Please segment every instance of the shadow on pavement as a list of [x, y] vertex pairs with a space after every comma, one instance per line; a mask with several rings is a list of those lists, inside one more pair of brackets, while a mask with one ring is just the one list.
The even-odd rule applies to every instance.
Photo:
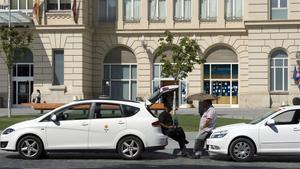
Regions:
[[[79, 153], [50, 153], [48, 154], [44, 157], [41, 159], [50, 160], [66, 160], [64, 159], [73, 160], [92, 159], [114, 160], [122, 160], [120, 156], [116, 153], [106, 153], [101, 152], [97, 153], [90, 153], [83, 152]], [[159, 152], [146, 152], [142, 154], [141, 160], [163, 160], [174, 159], [178, 157], [167, 153]], [[15, 155], [10, 155], [6, 156], [7, 158], [14, 159], [23, 159], [17, 154], [13, 154]]]
[[[300, 156], [284, 156], [274, 155], [272, 156], [255, 156], [251, 162], [299, 162], [300, 164]], [[223, 161], [233, 161], [229, 156], [223, 155], [214, 155], [210, 156], [210, 159], [214, 160]]]
[[[256, 166], [251, 167], [245, 166], [223, 166], [197, 165], [147, 165], [137, 164], [139, 165], [133, 164], [127, 164], [129, 165], [125, 165], [119, 166], [121, 165], [113, 166], [101, 166], [96, 168], [99, 169], [121, 169], [119, 168], [126, 169], [162, 169], [160, 168], [169, 169], [208, 169], [257, 169], [258, 167]], [[261, 169], [275, 169], [277, 168], [263, 167], [259, 167]], [[95, 168], [87, 168], [90, 169], [97, 169]], [[76, 169], [82, 169], [80, 168], [73, 168]]]

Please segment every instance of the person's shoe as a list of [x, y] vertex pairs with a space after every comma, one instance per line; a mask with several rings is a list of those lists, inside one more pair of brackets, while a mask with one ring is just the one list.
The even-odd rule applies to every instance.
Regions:
[[199, 155], [194, 154], [190, 156], [190, 159], [200, 159], [201, 157], [200, 153]]
[[184, 157], [188, 157], [188, 153], [185, 151], [181, 151], [181, 156]]

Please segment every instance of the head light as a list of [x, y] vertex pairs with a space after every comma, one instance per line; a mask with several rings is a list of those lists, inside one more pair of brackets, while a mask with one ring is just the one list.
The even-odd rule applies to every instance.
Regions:
[[210, 138], [221, 138], [225, 137], [228, 133], [228, 131], [227, 130], [223, 130], [223, 131], [214, 132], [211, 136]]
[[9, 134], [15, 131], [15, 130], [11, 128], [7, 128], [9, 129], [4, 130], [2, 134], [5, 135]]

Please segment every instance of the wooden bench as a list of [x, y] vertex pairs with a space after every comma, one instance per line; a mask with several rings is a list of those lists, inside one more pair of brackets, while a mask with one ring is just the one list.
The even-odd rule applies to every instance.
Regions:
[[[65, 105], [62, 103], [23, 103], [20, 105], [32, 107], [35, 110], [39, 110], [41, 111], [41, 115], [44, 111], [45, 110], [53, 110], [59, 107]], [[164, 104], [162, 103], [156, 103], [151, 106], [150, 105], [150, 110], [154, 110], [157, 115], [157, 111], [162, 110], [166, 109], [165, 108]]]

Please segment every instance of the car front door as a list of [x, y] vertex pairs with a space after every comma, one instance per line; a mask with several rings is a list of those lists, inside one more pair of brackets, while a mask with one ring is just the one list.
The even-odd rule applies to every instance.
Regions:
[[293, 152], [300, 152], [300, 126], [299, 122], [300, 116], [300, 109], [298, 110], [290, 110], [282, 113], [272, 118], [275, 122], [275, 124], [273, 125], [261, 125], [259, 133], [260, 142], [260, 146], [261, 152], [269, 153], [282, 152], [292, 153]]
[[87, 104], [77, 104], [66, 108], [55, 113], [57, 120], [53, 121], [49, 120], [46, 128], [47, 144], [47, 148], [56, 150], [67, 149], [88, 149], [88, 132], [90, 120], [89, 119], [91, 104], [89, 103]]
[[114, 145], [114, 141], [120, 133], [121, 132], [126, 129], [126, 119], [123, 114], [122, 111], [121, 106], [118, 104], [104, 103], [97, 103], [95, 106], [94, 117], [91, 121], [90, 125], [89, 146], [90, 149], [110, 149], [115, 148]]

